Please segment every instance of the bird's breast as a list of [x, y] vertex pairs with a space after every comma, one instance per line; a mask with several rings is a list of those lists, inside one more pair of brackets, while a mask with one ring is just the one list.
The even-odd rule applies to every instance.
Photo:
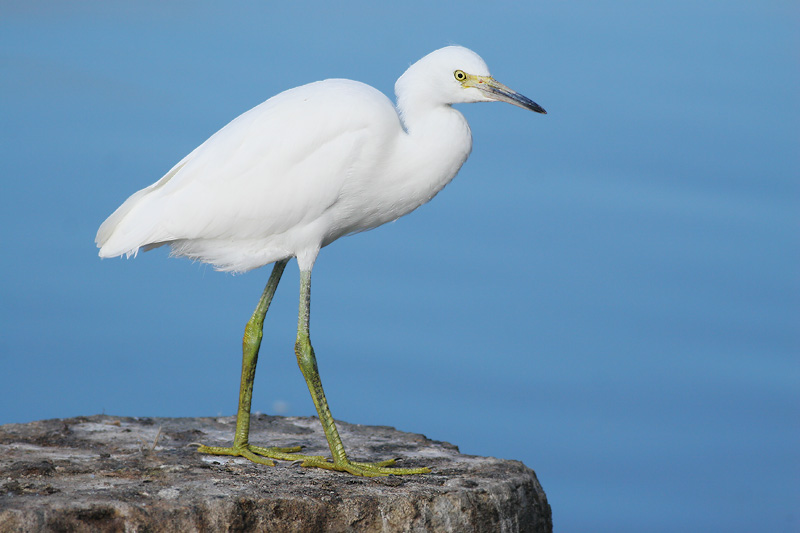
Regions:
[[371, 229], [406, 215], [429, 201], [453, 179], [469, 155], [471, 148], [471, 135], [468, 124], [461, 114], [449, 106], [429, 116], [427, 121], [417, 122], [412, 129], [402, 129], [398, 123], [398, 131], [388, 137], [365, 139], [358, 161], [345, 181], [336, 204], [331, 206], [331, 231], [325, 240], [325, 245], [343, 235]]

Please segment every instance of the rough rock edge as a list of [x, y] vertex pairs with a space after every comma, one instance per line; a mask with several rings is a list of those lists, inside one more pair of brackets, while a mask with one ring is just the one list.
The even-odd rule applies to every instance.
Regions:
[[[462, 455], [454, 445], [388, 428], [337, 423], [352, 458], [374, 461], [396, 456], [404, 466], [430, 466], [434, 471], [428, 475], [369, 479], [281, 463], [273, 468], [257, 465], [241, 459], [206, 456], [196, 453], [190, 443], [225, 444], [232, 437], [234, 418], [133, 418], [98, 415], [0, 426], [0, 532], [65, 531], [268, 531], [272, 532], [367, 531], [552, 532], [551, 509], [534, 472], [520, 462]], [[251, 442], [281, 446], [303, 444], [305, 454], [328, 454], [323, 434], [316, 418], [288, 418], [259, 415], [253, 418]]]

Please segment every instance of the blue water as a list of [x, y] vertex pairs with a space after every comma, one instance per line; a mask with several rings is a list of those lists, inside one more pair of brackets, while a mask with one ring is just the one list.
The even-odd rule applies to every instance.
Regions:
[[[232, 415], [236, 404], [242, 329], [269, 274], [266, 269], [235, 277], [154, 251], [130, 260], [98, 260], [92, 240], [98, 225], [127, 195], [150, 183], [231, 118], [283, 89], [334, 75], [367, 81], [391, 95], [394, 80], [410, 62], [454, 41], [479, 51], [497, 78], [545, 106], [547, 117], [500, 104], [461, 106], [474, 131], [474, 152], [458, 177], [430, 204], [394, 224], [339, 241], [322, 252], [314, 273], [312, 335], [334, 416], [351, 422], [389, 425], [455, 443], [466, 453], [518, 459], [535, 469], [550, 499], [557, 531], [797, 531], [800, 527], [800, 421], [798, 192], [800, 123], [797, 6], [791, 2], [558, 3], [526, 6], [468, 1], [446, 6], [412, 2], [390, 8], [348, 2], [306, 9], [247, 2], [224, 10], [206, 2], [91, 3], [32, 2], [0, 4], [0, 243], [0, 423], [99, 413], [150, 416]], [[296, 323], [297, 271], [290, 264], [270, 312], [256, 384], [254, 410], [295, 415], [314, 413], [292, 351]]]

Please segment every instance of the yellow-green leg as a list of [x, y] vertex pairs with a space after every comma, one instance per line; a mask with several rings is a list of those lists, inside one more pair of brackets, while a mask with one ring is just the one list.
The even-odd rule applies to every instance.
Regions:
[[236, 427], [233, 446], [225, 447], [199, 446], [198, 451], [202, 453], [217, 455], [238, 456], [244, 457], [254, 462], [271, 466], [275, 464], [270, 458], [295, 461], [307, 456], [298, 456], [292, 453], [300, 451], [300, 447], [281, 448], [253, 446], [249, 443], [250, 413], [254, 380], [259, 350], [263, 333], [263, 322], [283, 272], [288, 261], [284, 260], [275, 263], [272, 273], [260, 299], [255, 311], [246, 325], [243, 340], [243, 359]]
[[395, 461], [391, 460], [375, 463], [354, 462], [348, 459], [326, 399], [319, 374], [316, 360], [309, 334], [310, 300], [310, 282], [311, 270], [300, 272], [300, 303], [297, 338], [295, 348], [298, 363], [309, 389], [330, 448], [333, 460], [329, 461], [323, 458], [311, 456], [303, 460], [302, 465], [348, 472], [355, 475], [366, 476], [379, 476], [429, 473], [429, 468], [398, 468], [390, 467]]
[[298, 454], [300, 447], [283, 448], [255, 446], [249, 443], [250, 413], [254, 378], [260, 345], [263, 334], [263, 321], [288, 260], [276, 262], [256, 309], [246, 325], [243, 341], [243, 360], [236, 428], [233, 445], [229, 447], [200, 446], [197, 451], [208, 454], [244, 457], [256, 463], [274, 466], [272, 459], [292, 461], [301, 461], [302, 466], [315, 467], [348, 472], [359, 476], [380, 476], [429, 473], [429, 468], [393, 468], [394, 460], [372, 463], [350, 461], [347, 457], [323, 390], [313, 349], [310, 342], [309, 331], [310, 301], [310, 271], [301, 271], [300, 282], [300, 304], [297, 339], [295, 349], [298, 363], [308, 386], [332, 454], [332, 461], [320, 456]]

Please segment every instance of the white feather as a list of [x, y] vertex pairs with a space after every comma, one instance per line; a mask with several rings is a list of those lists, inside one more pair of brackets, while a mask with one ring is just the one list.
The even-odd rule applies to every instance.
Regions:
[[398, 109], [376, 89], [358, 82], [340, 79], [317, 82], [286, 91], [239, 116], [184, 158], [158, 182], [132, 195], [100, 226], [96, 239], [101, 257], [137, 254], [138, 249], [170, 244], [173, 254], [210, 263], [222, 271], [245, 271], [288, 257], [298, 257], [302, 269], [310, 269], [320, 248], [345, 235], [370, 229], [404, 215], [433, 198], [455, 175], [471, 151], [471, 134], [465, 118], [449, 104], [487, 100], [481, 92], [465, 88], [452, 77], [456, 68], [488, 77], [486, 65], [476, 54], [462, 47], [449, 47], [432, 53], [410, 67], [397, 83]]

